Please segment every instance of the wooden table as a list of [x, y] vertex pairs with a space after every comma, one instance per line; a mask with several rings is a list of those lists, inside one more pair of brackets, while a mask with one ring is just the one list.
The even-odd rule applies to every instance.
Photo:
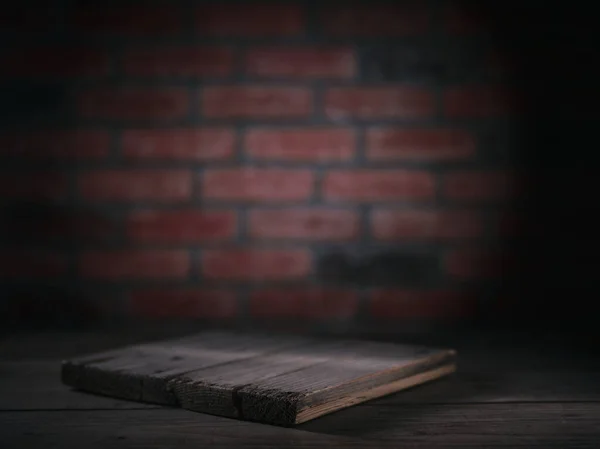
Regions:
[[[82, 448], [230, 448], [341, 447], [372, 448], [500, 448], [600, 448], [600, 361], [552, 339], [529, 341], [517, 335], [432, 335], [403, 339], [402, 341], [455, 347], [459, 352], [459, 371], [448, 378], [344, 410], [291, 429], [244, 422], [186, 411], [95, 396], [70, 390], [59, 382], [60, 359], [141, 341], [149, 337], [143, 332], [99, 332], [13, 335], [0, 340], [0, 448]], [[152, 334], [161, 338], [172, 334]]]

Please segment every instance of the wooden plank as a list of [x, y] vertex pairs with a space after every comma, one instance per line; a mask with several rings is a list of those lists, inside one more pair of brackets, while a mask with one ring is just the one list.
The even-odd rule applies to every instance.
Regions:
[[[418, 354], [422, 356], [435, 353], [433, 349], [411, 346], [376, 344], [352, 340], [320, 341], [314, 340], [303, 345], [288, 348], [285, 352], [252, 358], [199, 370], [175, 377], [169, 383], [167, 388], [173, 391], [181, 406], [188, 409], [208, 413], [213, 413], [223, 416], [238, 417], [266, 421], [251, 410], [246, 410], [246, 417], [242, 403], [248, 388], [263, 381], [277, 377], [287, 379], [284, 375], [295, 372], [307, 373], [306, 368], [314, 368], [320, 374], [333, 364], [327, 362], [334, 356], [336, 360], [347, 359], [344, 363], [350, 363], [352, 357], [361, 357], [367, 373], [371, 373], [378, 369], [387, 369], [400, 363], [400, 354], [407, 359], [412, 359]], [[414, 383], [429, 381], [429, 377], [420, 376], [408, 382], [390, 383], [380, 390], [371, 389], [369, 394], [361, 394], [360, 399], [347, 396], [343, 404], [336, 403], [331, 411], [404, 388]], [[355, 371], [348, 371], [348, 377], [352, 379], [364, 373]], [[312, 412], [315, 418], [318, 409], [314, 407]], [[446, 374], [451, 371], [446, 371], [438, 375]]]
[[330, 448], [335, 449], [373, 449], [386, 448], [381, 443], [258, 424], [191, 412], [179, 409], [157, 409], [153, 410], [90, 411], [78, 413], [60, 411], [48, 412], [0, 413], [0, 439], [2, 448], [12, 448], [111, 449], [139, 448], [150, 449], [198, 449], [202, 448], [221, 449], [277, 449], [290, 447], [304, 449]]
[[328, 413], [362, 402], [449, 374], [454, 371], [454, 351], [440, 351], [432, 355], [411, 359], [400, 354], [398, 360], [371, 357], [367, 358], [333, 358], [324, 363], [319, 364], [272, 378], [259, 380], [237, 390], [238, 400], [241, 405], [241, 415], [246, 419], [285, 426], [301, 423]]
[[349, 407], [356, 404], [361, 404], [367, 401], [432, 381], [452, 373], [456, 370], [456, 365], [446, 365], [407, 377], [398, 379], [373, 388], [364, 390], [358, 388], [354, 391], [350, 391], [343, 396], [326, 402], [305, 405], [303, 409], [298, 410], [295, 421], [295, 424], [303, 423], [324, 415]]
[[241, 407], [237, 397], [237, 392], [241, 387], [261, 379], [272, 378], [293, 371], [324, 362], [325, 358], [279, 355], [267, 355], [247, 360], [243, 360], [202, 370], [196, 371], [179, 376], [170, 381], [167, 388], [173, 391], [178, 400], [181, 407], [191, 410], [223, 416], [240, 418]]
[[[361, 406], [398, 406], [403, 407], [409, 404], [494, 403], [515, 402], [600, 402], [600, 385], [597, 381], [600, 376], [600, 372], [558, 372], [542, 370], [536, 371], [509, 371], [487, 372], [484, 367], [466, 370], [462, 367], [467, 364], [474, 365], [460, 355], [460, 368], [457, 374], [414, 388], [358, 405]], [[82, 392], [65, 387], [60, 381], [60, 360], [52, 361], [34, 361], [0, 362], [0, 410], [57, 410], [124, 409], [157, 408], [158, 406], [150, 404], [116, 399]], [[222, 370], [226, 373], [234, 371]]]
[[174, 409], [67, 412], [34, 412], [0, 413], [0, 439], [2, 447], [13, 448], [113, 448], [117, 449], [136, 447], [164, 449], [211, 448], [284, 448], [289, 447], [310, 449], [327, 447], [334, 448], [384, 448], [475, 449], [485, 448], [596, 449], [600, 438], [600, 404], [565, 403], [561, 404], [513, 404], [407, 405], [401, 409], [397, 407], [353, 407], [305, 424], [295, 429], [263, 425]]
[[180, 339], [135, 346], [65, 362], [62, 369], [64, 383], [84, 390], [138, 401], [181, 406], [192, 410], [286, 426], [300, 423], [327, 413], [449, 374], [454, 370], [455, 351], [407, 345], [397, 345], [349, 340], [308, 339], [299, 337], [218, 333], [212, 332]]
[[402, 407], [380, 405], [350, 408], [333, 415], [303, 424], [298, 428], [314, 432], [393, 442], [400, 447], [454, 448], [474, 448], [491, 447], [513, 448], [517, 447], [564, 448], [596, 448], [600, 439], [600, 403], [520, 403], [516, 404], [406, 404]]
[[62, 381], [67, 385], [87, 391], [127, 399], [165, 405], [177, 405], [178, 401], [166, 384], [173, 378], [192, 371], [251, 358], [259, 355], [304, 343], [306, 339], [295, 337], [274, 339], [266, 335], [247, 335], [234, 333], [207, 332], [183, 338], [135, 346], [101, 353], [63, 362]]

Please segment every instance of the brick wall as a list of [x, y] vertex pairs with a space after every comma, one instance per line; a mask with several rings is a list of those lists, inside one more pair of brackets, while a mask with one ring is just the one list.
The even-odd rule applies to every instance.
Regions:
[[3, 88], [0, 195], [3, 228], [0, 264], [7, 316], [71, 322], [95, 317], [196, 318], [231, 323], [271, 323], [277, 319], [300, 324], [352, 327], [396, 325], [408, 321], [455, 320], [493, 314], [509, 299], [507, 275], [515, 271], [514, 241], [525, 217], [518, 205], [529, 195], [519, 156], [520, 126], [530, 106], [514, 76], [515, 65], [505, 41], [494, 34], [493, 21], [474, 6], [445, 2], [277, 2], [70, 2], [13, 8], [0, 16], [3, 39], [11, 43], [0, 59], [0, 81]]

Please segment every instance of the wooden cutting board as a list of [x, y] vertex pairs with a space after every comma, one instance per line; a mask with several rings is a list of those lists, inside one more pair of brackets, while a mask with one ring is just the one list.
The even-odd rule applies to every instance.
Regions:
[[352, 340], [331, 340], [292, 336], [244, 334], [212, 331], [184, 338], [137, 345], [62, 362], [62, 383], [84, 391], [137, 401], [176, 406], [199, 412], [284, 426], [298, 424], [355, 404], [411, 387], [446, 375], [455, 371], [455, 350]]

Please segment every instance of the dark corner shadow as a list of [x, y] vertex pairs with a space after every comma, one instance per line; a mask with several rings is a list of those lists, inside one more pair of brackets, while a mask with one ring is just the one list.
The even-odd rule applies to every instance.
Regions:
[[[505, 2], [457, 0], [458, 5], [486, 27], [493, 49], [504, 55], [510, 72], [500, 83], [515, 89], [520, 108], [511, 123], [512, 140], [507, 145], [509, 169], [513, 169], [519, 182], [515, 200], [497, 213], [516, 216], [516, 236], [501, 239], [496, 243], [511, 257], [505, 263], [504, 277], [497, 283], [484, 283], [479, 287], [467, 287], [469, 296], [496, 301], [500, 307], [489, 307], [490, 301], [479, 301], [473, 318], [460, 328], [512, 330], [516, 329], [534, 338], [550, 334], [563, 334], [566, 340], [573, 338], [580, 344], [588, 344], [598, 331], [595, 321], [600, 308], [598, 275], [600, 246], [600, 204], [597, 200], [595, 145], [599, 119], [600, 89], [596, 86], [600, 68], [596, 62], [599, 51], [593, 45], [600, 33], [593, 21], [594, 13], [582, 3], [538, 6], [515, 0]], [[317, 276], [321, 282], [371, 288], [384, 287], [420, 288], [435, 285], [438, 275], [438, 260], [434, 253], [390, 248], [367, 250], [342, 248], [325, 251], [318, 255]], [[480, 70], [468, 56], [468, 49], [447, 58], [388, 48], [383, 52], [402, 54], [401, 65], [381, 67], [386, 55], [375, 54], [376, 67], [370, 71], [380, 77], [374, 81], [392, 81], [427, 77], [434, 83], [454, 82], [459, 72], [468, 80], [477, 75], [463, 73], [471, 67], [475, 71]], [[483, 141], [485, 151], [498, 151], [487, 146], [504, 147], [492, 136]], [[502, 168], [502, 162], [491, 159], [492, 167]]]
[[[35, 149], [25, 142], [25, 151], [21, 151], [23, 144], [19, 139], [31, 132], [68, 127], [71, 119], [68, 112], [69, 96], [69, 84], [64, 82], [42, 82], [15, 78], [0, 80], [0, 134], [2, 138], [0, 182], [0, 247], [5, 254], [1, 268], [5, 275], [0, 278], [0, 327], [3, 334], [26, 330], [70, 330], [86, 328], [100, 324], [105, 317], [102, 307], [79, 284], [74, 276], [73, 254], [80, 244], [100, 239], [114, 227], [112, 219], [91, 208], [76, 204], [71, 197], [55, 197], [53, 181], [69, 183], [76, 163], [66, 163], [45, 152], [44, 142], [39, 141]], [[53, 148], [60, 148], [60, 141], [49, 144]], [[47, 173], [53, 173], [49, 179], [45, 178]], [[57, 261], [53, 254], [60, 254]], [[62, 273], [55, 277], [57, 271]]]
[[600, 115], [597, 109], [600, 93], [597, 83], [600, 67], [597, 63], [598, 49], [593, 45], [600, 33], [594, 23], [592, 10], [581, 2], [540, 7], [526, 2], [478, 2], [467, 0], [461, 3], [476, 15], [484, 18], [496, 47], [508, 57], [512, 70], [511, 83], [519, 94], [523, 109], [516, 123], [518, 143], [514, 149], [514, 161], [517, 172], [523, 179], [523, 188], [514, 203], [521, 217], [521, 237], [504, 243], [516, 256], [499, 291], [501, 296], [512, 299], [501, 315], [489, 318], [487, 322], [501, 327], [527, 329], [534, 334], [564, 333], [567, 338], [574, 337], [584, 342], [599, 330], [594, 321], [599, 310], [598, 255], [600, 248], [598, 233], [600, 218], [594, 170], [598, 159], [594, 151]]

